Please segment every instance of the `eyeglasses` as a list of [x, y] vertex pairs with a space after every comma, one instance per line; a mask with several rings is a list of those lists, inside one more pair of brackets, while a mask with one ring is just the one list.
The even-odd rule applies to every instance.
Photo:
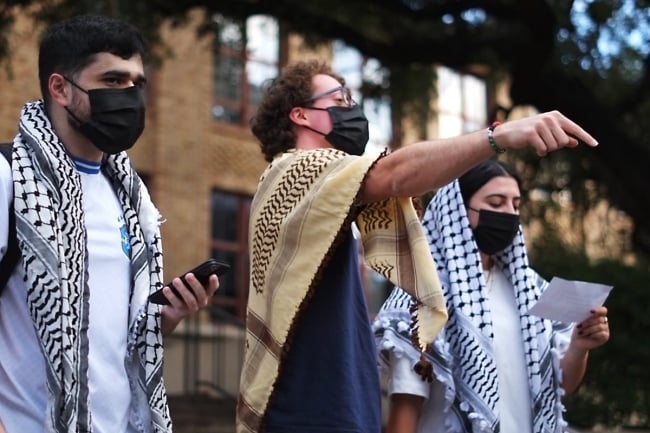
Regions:
[[304, 104], [310, 103], [327, 96], [332, 95], [338, 92], [341, 95], [335, 99], [335, 101], [341, 105], [349, 107], [357, 104], [352, 98], [350, 89], [344, 86], [340, 86], [329, 90], [315, 95], [306, 100]]

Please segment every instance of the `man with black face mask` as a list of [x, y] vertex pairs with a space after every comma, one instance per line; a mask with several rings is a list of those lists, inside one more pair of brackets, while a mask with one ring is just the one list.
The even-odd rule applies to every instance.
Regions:
[[92, 431], [96, 433], [172, 432], [162, 375], [162, 336], [172, 331], [182, 318], [204, 306], [219, 286], [215, 274], [204, 288], [191, 273], [185, 276], [189, 289], [177, 278], [173, 283], [180, 297], [165, 289], [170, 305], [161, 306], [148, 302], [148, 295], [164, 286], [160, 234], [161, 217], [125, 151], [134, 145], [144, 128], [145, 114], [143, 61], [147, 47], [138, 29], [117, 19], [94, 15], [77, 17], [53, 25], [42, 38], [39, 53], [39, 77], [43, 100], [28, 102], [22, 110], [9, 161], [0, 157], [0, 273], [9, 279], [0, 289], [0, 423], [8, 433], [35, 432], [62, 433]]
[[67, 106], [63, 106], [71, 118], [69, 122], [71, 126], [85, 136], [95, 147], [108, 154], [116, 154], [132, 147], [143, 131], [145, 123], [145, 109], [144, 92], [141, 85], [134, 85], [124, 88], [102, 88], [87, 90], [82, 88], [72, 80], [64, 76], [66, 80], [78, 89], [87, 94], [90, 107], [90, 117], [86, 120], [82, 120]]
[[578, 139], [594, 147], [597, 140], [559, 112], [546, 113], [454, 138], [419, 142], [377, 157], [363, 156], [368, 137], [368, 123], [360, 106], [352, 99], [343, 79], [327, 65], [313, 60], [289, 65], [265, 90], [251, 126], [269, 165], [262, 176], [250, 210], [250, 289], [248, 301], [246, 349], [237, 412], [237, 432], [353, 432], [376, 433], [381, 432], [380, 389], [374, 345], [359, 270], [357, 241], [352, 234], [351, 223], [357, 223], [367, 264], [420, 300], [415, 310], [419, 332], [412, 337], [422, 351], [444, 325], [447, 315], [438, 277], [411, 198], [441, 186], [497, 152], [532, 146], [540, 156], [564, 147], [576, 147]]
[[394, 289], [375, 319], [373, 328], [387, 376], [391, 401], [387, 433], [474, 433], [498, 430], [505, 433], [564, 433], [562, 395], [574, 392], [584, 377], [589, 351], [603, 344], [610, 338], [605, 306], [594, 308], [591, 317], [578, 324], [560, 323], [529, 315], [528, 311], [548, 285], [529, 265], [523, 234], [519, 225], [520, 181], [511, 165], [492, 159], [480, 163], [456, 180], [438, 190], [427, 208], [423, 223], [450, 313], [454, 317], [428, 348], [424, 357], [430, 368], [419, 370], [427, 380], [411, 367], [424, 364], [420, 354], [412, 348], [409, 328], [411, 297], [399, 288]]

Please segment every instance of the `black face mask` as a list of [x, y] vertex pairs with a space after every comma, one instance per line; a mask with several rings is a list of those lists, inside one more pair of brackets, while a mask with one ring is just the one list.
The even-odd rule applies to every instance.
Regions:
[[[509, 213], [492, 211], [480, 208], [479, 213], [478, 225], [473, 229], [474, 236], [478, 247], [480, 251], [486, 254], [491, 255], [501, 251], [508, 247], [512, 242], [519, 229], [520, 222], [519, 215]], [[470, 208], [475, 211], [477, 210]]]
[[76, 128], [98, 148], [107, 154], [115, 154], [128, 149], [132, 147], [143, 131], [145, 122], [145, 104], [142, 88], [135, 86], [125, 88], [115, 89], [111, 88], [86, 90], [81, 88], [77, 84], [66, 78], [71, 83], [79, 89], [88, 94], [91, 112], [90, 119], [82, 122], [68, 107], [64, 107], [70, 115], [77, 123]]
[[336, 148], [352, 155], [362, 155], [365, 150], [369, 137], [368, 121], [360, 105], [354, 105], [350, 107], [333, 106], [326, 108], [305, 107], [313, 110], [328, 111], [333, 125], [332, 131], [326, 134], [309, 127], [307, 128], [324, 136], [326, 140]]

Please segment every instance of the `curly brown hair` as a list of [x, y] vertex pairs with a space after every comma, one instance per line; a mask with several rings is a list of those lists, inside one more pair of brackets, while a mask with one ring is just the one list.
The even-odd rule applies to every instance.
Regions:
[[279, 153], [295, 147], [296, 136], [293, 130], [293, 122], [289, 119], [289, 114], [292, 108], [303, 104], [312, 96], [312, 78], [317, 75], [322, 74], [331, 76], [345, 86], [345, 81], [342, 77], [335, 73], [327, 63], [317, 60], [296, 62], [283, 68], [279, 76], [271, 81], [264, 91], [256, 113], [251, 119], [250, 123], [252, 132], [260, 142], [261, 149], [266, 161], [270, 162]]

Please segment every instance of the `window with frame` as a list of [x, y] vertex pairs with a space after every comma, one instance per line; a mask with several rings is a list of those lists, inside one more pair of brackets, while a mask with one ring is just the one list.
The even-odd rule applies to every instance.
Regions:
[[389, 96], [376, 96], [370, 97], [362, 94], [362, 88], [365, 82], [374, 85], [379, 85], [386, 80], [386, 73], [380, 62], [376, 59], [363, 56], [357, 49], [340, 40], [334, 40], [333, 45], [332, 68], [345, 79], [347, 87], [351, 90], [353, 99], [362, 105], [369, 122], [369, 139], [366, 149], [366, 154], [378, 154], [387, 148], [392, 134]]
[[215, 120], [246, 126], [260, 101], [263, 84], [268, 80], [276, 77], [278, 73], [279, 51], [279, 29], [277, 21], [272, 17], [264, 15], [253, 15], [242, 22], [219, 15], [215, 15], [213, 19], [218, 30], [215, 38], [214, 59], [214, 101], [211, 114]]
[[227, 262], [231, 265], [230, 271], [220, 277], [220, 287], [213, 299], [213, 305], [218, 308], [213, 312], [225, 311], [231, 316], [244, 321], [245, 317], [249, 277], [248, 246], [247, 242], [250, 205], [252, 200], [250, 196], [237, 194], [215, 189], [212, 193], [211, 202], [211, 256], [216, 259]]
[[438, 125], [440, 138], [456, 136], [466, 133], [476, 131], [484, 127], [487, 122], [487, 88], [484, 80], [470, 74], [464, 74], [446, 67], [437, 67], [438, 78], [437, 82], [438, 102]]

